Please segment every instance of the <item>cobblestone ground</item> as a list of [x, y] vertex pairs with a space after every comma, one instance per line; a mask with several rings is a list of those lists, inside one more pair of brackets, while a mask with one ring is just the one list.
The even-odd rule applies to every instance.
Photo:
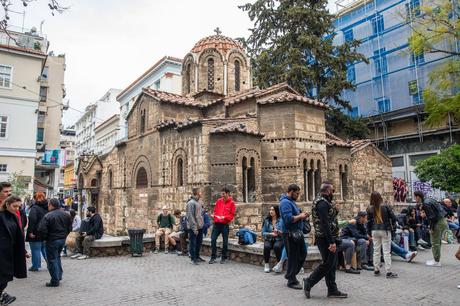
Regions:
[[232, 262], [222, 265], [204, 263], [194, 267], [182, 256], [160, 254], [156, 255], [148, 254], [141, 258], [122, 257], [102, 258], [94, 258], [84, 261], [72, 260], [68, 258], [63, 258], [64, 278], [59, 288], [46, 288], [44, 283], [50, 279], [46, 270], [29, 274], [28, 278], [10, 283], [7, 291], [18, 298], [14, 305], [86, 305], [254, 305], [330, 305], [334, 304], [353, 305], [429, 305], [459, 305], [460, 297], [460, 290], [456, 288], [460, 281], [460, 262], [453, 257], [458, 245], [442, 245], [443, 267], [439, 268], [424, 267], [424, 263], [431, 255], [430, 251], [420, 251], [414, 263], [408, 264], [393, 256], [393, 270], [400, 275], [399, 279], [388, 280], [383, 277], [374, 277], [372, 272], [365, 271], [360, 275], [349, 275], [342, 272], [337, 272], [337, 281], [341, 290], [350, 294], [347, 300], [330, 300], [326, 298], [326, 287], [323, 280], [312, 291], [312, 300], [306, 300], [302, 291], [288, 289], [282, 275], [263, 273], [261, 267]]

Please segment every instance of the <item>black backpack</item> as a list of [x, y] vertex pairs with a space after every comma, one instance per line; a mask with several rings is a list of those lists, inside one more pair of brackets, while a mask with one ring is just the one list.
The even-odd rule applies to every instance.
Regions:
[[447, 215], [447, 213], [442, 205], [438, 202], [432, 199], [430, 199], [426, 201], [425, 205], [429, 207], [431, 210], [433, 215], [431, 216], [426, 216], [433, 222], [435, 222], [443, 218]]

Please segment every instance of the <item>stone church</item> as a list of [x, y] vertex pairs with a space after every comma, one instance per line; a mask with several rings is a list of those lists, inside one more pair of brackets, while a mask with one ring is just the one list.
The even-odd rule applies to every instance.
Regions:
[[156, 216], [162, 206], [183, 209], [193, 187], [200, 186], [204, 195], [203, 204], [211, 209], [223, 186], [229, 186], [238, 208], [233, 227], [248, 226], [258, 231], [270, 205], [274, 204], [290, 183], [296, 183], [303, 189], [299, 205], [308, 211], [322, 181], [327, 179], [334, 182], [337, 200], [343, 203], [342, 215], [348, 217], [367, 206], [370, 192], [379, 191], [389, 200], [392, 193], [391, 161], [368, 140], [347, 142], [325, 131], [325, 112], [327, 105], [299, 94], [285, 83], [262, 89], [253, 86], [249, 59], [241, 45], [233, 39], [220, 35], [214, 35], [199, 40], [182, 61], [182, 96], [144, 87], [128, 114], [128, 138], [115, 146], [111, 152], [101, 156], [81, 156], [77, 171], [79, 191], [86, 195], [89, 204], [96, 205], [104, 220], [107, 234], [124, 234], [129, 227], [144, 227], [149, 233], [154, 230]]

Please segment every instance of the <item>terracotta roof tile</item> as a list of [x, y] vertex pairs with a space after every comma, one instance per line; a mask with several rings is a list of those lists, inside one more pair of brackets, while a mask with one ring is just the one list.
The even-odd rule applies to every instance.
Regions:
[[352, 144], [343, 140], [335, 135], [329, 132], [326, 132], [326, 145], [329, 146], [347, 147], [350, 148], [352, 147]]
[[245, 124], [237, 122], [232, 122], [214, 128], [209, 131], [213, 134], [226, 133], [240, 133], [264, 137], [264, 134], [259, 132], [259, 131], [248, 128]]
[[206, 106], [205, 105], [198, 101], [190, 98], [184, 97], [180, 95], [175, 94], [162, 91], [156, 90], [149, 88], [143, 88], [142, 91], [148, 95], [162, 102], [166, 102], [180, 105], [184, 105], [194, 107], [204, 108]]
[[9, 49], [17, 51], [24, 52], [37, 55], [45, 56], [47, 55], [43, 52], [44, 51], [27, 48], [26, 48], [15, 46], [10, 45], [0, 44], [0, 48]]
[[193, 53], [198, 53], [208, 48], [214, 48], [218, 50], [223, 52], [227, 52], [228, 50], [236, 48], [243, 52], [244, 52], [244, 48], [240, 43], [233, 39], [225, 36], [219, 35], [213, 35], [201, 39], [195, 44], [191, 51]]
[[283, 92], [283, 93], [277, 95], [271, 96], [265, 99], [261, 100], [258, 101], [258, 104], [271, 104], [285, 102], [290, 101], [296, 101], [301, 102], [321, 108], [325, 109], [329, 108], [327, 105], [316, 100], [315, 100], [295, 94], [287, 92]]

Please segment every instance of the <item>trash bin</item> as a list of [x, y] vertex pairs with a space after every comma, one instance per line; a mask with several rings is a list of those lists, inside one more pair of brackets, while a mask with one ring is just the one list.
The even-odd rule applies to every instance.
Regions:
[[130, 248], [132, 256], [137, 257], [142, 256], [143, 250], [143, 234], [145, 233], [145, 229], [139, 228], [132, 228], [127, 230], [130, 238]]

